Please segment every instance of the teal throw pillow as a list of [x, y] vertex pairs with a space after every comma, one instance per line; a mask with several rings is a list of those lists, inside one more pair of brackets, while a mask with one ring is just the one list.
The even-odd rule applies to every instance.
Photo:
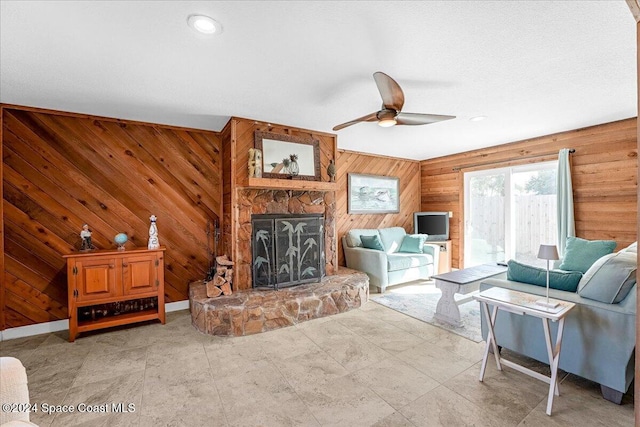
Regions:
[[[546, 268], [542, 268], [520, 263], [513, 260], [508, 261], [507, 279], [510, 280], [546, 287], [546, 276], [547, 272]], [[549, 288], [571, 292], [575, 292], [582, 277], [582, 273], [575, 271], [571, 271], [549, 270]]]
[[381, 251], [385, 251], [380, 240], [378, 236], [377, 235], [369, 236], [362, 235], [361, 234], [360, 239], [362, 241], [362, 245], [364, 248], [377, 250]]
[[616, 247], [616, 241], [598, 240], [587, 240], [575, 237], [567, 237], [565, 252], [562, 262], [559, 267], [561, 270], [572, 271], [578, 271], [585, 273], [593, 264], [596, 261], [605, 255], [612, 253]]
[[585, 298], [611, 304], [616, 304], [625, 299], [629, 292], [636, 283], [637, 257], [637, 253], [621, 252], [606, 255], [595, 262], [584, 275], [579, 284], [578, 290], [578, 294]]
[[422, 249], [425, 241], [425, 238], [421, 236], [406, 235], [403, 239], [402, 243], [398, 252], [413, 253], [422, 253]]

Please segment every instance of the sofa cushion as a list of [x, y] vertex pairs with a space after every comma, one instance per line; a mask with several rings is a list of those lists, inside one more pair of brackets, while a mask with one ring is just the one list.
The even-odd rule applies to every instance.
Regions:
[[422, 253], [422, 249], [425, 241], [425, 237], [418, 235], [405, 235], [403, 239], [400, 247], [398, 252], [409, 253]]
[[618, 303], [626, 297], [632, 287], [636, 284], [637, 254], [630, 252], [619, 252], [603, 256], [592, 265], [580, 281], [578, 288], [578, 294], [582, 297], [608, 303]]
[[[546, 277], [547, 272], [546, 268], [541, 268], [517, 262], [513, 260], [508, 261], [507, 279], [509, 280], [531, 284], [546, 287]], [[549, 270], [549, 287], [555, 289], [571, 292], [576, 292], [582, 273], [575, 271]]]
[[572, 271], [578, 271], [585, 273], [593, 263], [605, 255], [612, 253], [615, 249], [616, 245], [616, 241], [598, 240], [587, 240], [575, 237], [568, 237], [563, 260], [559, 267], [561, 270]]
[[387, 228], [382, 228], [378, 230], [384, 249], [388, 253], [393, 253], [398, 252], [403, 240], [405, 235], [407, 234], [404, 228], [400, 227], [391, 227]]
[[415, 267], [422, 267], [433, 263], [433, 256], [426, 254], [397, 253], [396, 253], [387, 255], [387, 267], [389, 272], [394, 271], [407, 269]]
[[621, 250], [620, 252], [625, 252], [637, 254], [637, 241], [627, 247]]
[[378, 229], [353, 229], [349, 231], [345, 234], [347, 245], [350, 247], [362, 247], [362, 242], [360, 239], [360, 235], [370, 236], [374, 235], [379, 236]]
[[384, 251], [384, 249], [380, 240], [378, 236], [376, 235], [370, 236], [362, 235], [361, 234], [360, 239], [362, 243], [362, 247], [369, 249], [379, 250], [380, 251]]

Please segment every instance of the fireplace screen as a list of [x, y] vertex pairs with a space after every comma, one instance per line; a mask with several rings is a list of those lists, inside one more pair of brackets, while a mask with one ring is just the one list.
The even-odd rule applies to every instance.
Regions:
[[324, 216], [315, 214], [266, 214], [262, 215], [252, 215], [252, 258], [253, 288], [263, 287], [274, 288], [286, 287], [304, 283], [317, 282], [324, 276], [324, 235], [323, 230]]

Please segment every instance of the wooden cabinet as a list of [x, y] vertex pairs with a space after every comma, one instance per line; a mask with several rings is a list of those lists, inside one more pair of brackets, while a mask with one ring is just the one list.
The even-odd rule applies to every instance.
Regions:
[[73, 342], [79, 333], [99, 329], [155, 319], [165, 323], [164, 292], [164, 246], [156, 250], [150, 250], [143, 248], [122, 251], [114, 250], [103, 250], [66, 255], [68, 282], [69, 339]]
[[427, 243], [439, 245], [440, 247], [439, 265], [438, 266], [437, 274], [441, 274], [446, 273], [451, 271], [452, 258], [451, 247], [451, 239], [446, 241], [428, 241]]

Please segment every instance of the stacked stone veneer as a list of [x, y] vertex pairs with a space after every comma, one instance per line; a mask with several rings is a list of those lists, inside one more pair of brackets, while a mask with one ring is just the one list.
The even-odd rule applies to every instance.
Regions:
[[293, 325], [304, 321], [344, 312], [357, 308], [368, 301], [369, 293], [369, 280], [366, 274], [352, 270], [341, 268], [338, 274], [325, 277], [321, 283], [305, 284], [279, 290], [244, 290], [230, 295], [207, 299], [205, 286], [202, 281], [190, 283], [189, 292], [190, 310], [193, 324], [199, 331], [212, 335], [240, 336], [258, 333]]
[[238, 194], [237, 216], [238, 222], [235, 259], [233, 260], [235, 264], [234, 291], [242, 289], [248, 289], [252, 287], [252, 273], [251, 264], [252, 260], [251, 239], [252, 233], [251, 214], [297, 214], [312, 213], [324, 215], [324, 225], [325, 271], [327, 275], [335, 274], [338, 268], [335, 216], [335, 192], [302, 191], [246, 189], [239, 189]]

